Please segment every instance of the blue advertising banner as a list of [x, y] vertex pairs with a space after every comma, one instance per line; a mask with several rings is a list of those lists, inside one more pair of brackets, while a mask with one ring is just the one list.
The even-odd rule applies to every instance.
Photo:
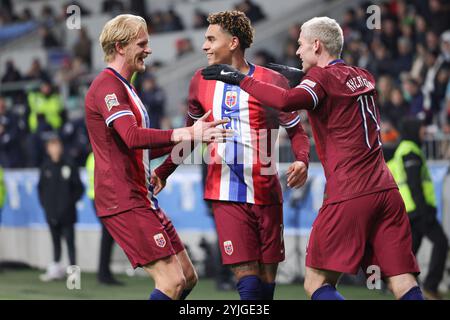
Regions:
[[[166, 187], [158, 196], [159, 204], [169, 216], [178, 230], [186, 229], [203, 231], [214, 229], [213, 219], [203, 198], [203, 191], [201, 179], [201, 171], [199, 166], [186, 166], [178, 169], [169, 179]], [[45, 216], [38, 199], [37, 186], [39, 175], [38, 170], [28, 169], [26, 170], [5, 170], [5, 182], [7, 190], [7, 200], [0, 216], [1, 224], [6, 227], [46, 227]], [[284, 198], [284, 220], [286, 233], [307, 232], [310, 228], [322, 203], [325, 180], [322, 167], [318, 164], [311, 164], [308, 181], [304, 188], [294, 190], [286, 188], [286, 183], [283, 173], [287, 167], [282, 165], [280, 169]], [[99, 224], [95, 214], [91, 200], [86, 195], [77, 203], [78, 215], [78, 228], [99, 228]], [[438, 207], [438, 218], [442, 217], [443, 182], [448, 170], [448, 165], [444, 163], [431, 163], [430, 168], [436, 192]], [[86, 172], [81, 170], [82, 181], [86, 183]]]

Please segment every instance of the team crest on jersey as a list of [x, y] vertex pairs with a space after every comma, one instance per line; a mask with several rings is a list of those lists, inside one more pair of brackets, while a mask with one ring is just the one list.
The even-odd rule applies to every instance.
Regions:
[[237, 102], [237, 92], [235, 91], [228, 91], [226, 92], [225, 101], [225, 105], [229, 108], [231, 108], [235, 106]]
[[234, 250], [233, 251], [233, 246], [232, 241], [226, 241], [222, 244], [224, 245], [224, 250], [227, 255], [232, 255]]
[[163, 235], [164, 234], [159, 233], [155, 235], [154, 234], [154, 239], [157, 245], [162, 248], [165, 247], [166, 243], [166, 241]]
[[119, 106], [119, 103], [116, 95], [114, 94], [116, 93], [114, 93], [106, 95], [104, 99], [109, 112], [114, 106]]

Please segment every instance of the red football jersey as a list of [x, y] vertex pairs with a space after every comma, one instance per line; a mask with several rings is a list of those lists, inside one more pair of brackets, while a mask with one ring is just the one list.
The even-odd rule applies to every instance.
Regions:
[[369, 72], [360, 68], [348, 66], [341, 60], [335, 60], [323, 68], [319, 67], [314, 67], [310, 69], [297, 87], [290, 90], [285, 90], [247, 77], [241, 83], [241, 87], [259, 100], [280, 110], [308, 109], [309, 118], [313, 133], [319, 158], [323, 165], [327, 182], [325, 187], [324, 204], [342, 201], [378, 191], [396, 188], [397, 186], [384, 160], [381, 147], [380, 134], [380, 118], [379, 109], [376, 104], [376, 97], [375, 80]]
[[[316, 145], [318, 155], [323, 165], [327, 182], [325, 190], [324, 203], [336, 202], [356, 197], [361, 195], [397, 187], [384, 160], [381, 146], [380, 133], [380, 114], [376, 102], [376, 96], [375, 81], [372, 75], [364, 69], [348, 66], [339, 60], [323, 68], [314, 67], [309, 70], [299, 86], [316, 95], [317, 103], [316, 107], [309, 111], [309, 117]], [[322, 89], [325, 95], [321, 100], [318, 96]]]
[[137, 207], [148, 207], [157, 208], [157, 201], [153, 196], [152, 187], [149, 183], [151, 174], [149, 165], [150, 155], [148, 149], [129, 149], [113, 126], [114, 121], [124, 116], [135, 117], [138, 128], [149, 128], [150, 124], [146, 110], [132, 86], [114, 70], [107, 68], [98, 75], [89, 88], [85, 100], [86, 123], [95, 159], [94, 183], [95, 197], [95, 203], [98, 216], [106, 216], [116, 214]]
[[[212, 144], [211, 156], [215, 158], [208, 166], [205, 191], [205, 199], [248, 203], [262, 205], [282, 203], [282, 192], [276, 169], [268, 170], [271, 166], [275, 167], [271, 157], [273, 152], [271, 142], [278, 133], [279, 126], [286, 128], [296, 128], [298, 136], [302, 137], [303, 141], [298, 146], [297, 158], [307, 164], [309, 159], [309, 141], [300, 124], [300, 117], [297, 112], [282, 112], [269, 108], [237, 86], [226, 84], [220, 81], [208, 81], [203, 79], [199, 69], [192, 78], [189, 91], [189, 103], [188, 116], [195, 120], [211, 109], [214, 120], [229, 118], [231, 122], [224, 127], [232, 129], [237, 133], [233, 139], [228, 139], [226, 143]], [[263, 67], [249, 63], [250, 67], [248, 76], [257, 79], [286, 88], [289, 87], [286, 79], [278, 73]]]

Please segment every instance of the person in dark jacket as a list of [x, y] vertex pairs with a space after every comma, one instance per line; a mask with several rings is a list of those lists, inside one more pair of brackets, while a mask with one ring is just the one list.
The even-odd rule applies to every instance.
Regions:
[[394, 158], [387, 163], [397, 183], [405, 205], [411, 225], [414, 255], [419, 250], [423, 237], [427, 237], [432, 242], [433, 246], [428, 271], [423, 283], [423, 293], [425, 298], [432, 300], [443, 299], [438, 291], [438, 287], [443, 277], [448, 251], [448, 240], [441, 225], [436, 217], [437, 213], [437, 207], [435, 193], [429, 170], [423, 153], [421, 147], [425, 134], [425, 127], [422, 121], [415, 118], [407, 118], [403, 120], [401, 127], [401, 141], [394, 154]]
[[46, 273], [40, 276], [42, 281], [49, 281], [62, 278], [66, 275], [60, 263], [61, 257], [61, 239], [64, 238], [67, 244], [70, 264], [76, 265], [75, 235], [74, 228], [76, 220], [76, 202], [80, 199], [84, 192], [84, 188], [79, 175], [78, 169], [71, 162], [64, 158], [63, 153], [63, 146], [60, 139], [57, 135], [51, 135], [46, 142], [46, 149], [48, 157], [44, 162], [41, 168], [38, 186], [39, 200], [45, 212], [46, 219], [49, 226], [52, 239], [54, 257], [53, 262], [49, 266]]

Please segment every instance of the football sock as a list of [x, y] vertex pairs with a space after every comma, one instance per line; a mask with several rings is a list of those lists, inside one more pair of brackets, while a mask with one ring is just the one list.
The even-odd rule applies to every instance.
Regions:
[[262, 294], [262, 284], [261, 279], [257, 276], [253, 275], [249, 275], [244, 277], [240, 279], [236, 286], [238, 291], [240, 295], [240, 299], [243, 300], [261, 300]]
[[412, 288], [399, 299], [401, 300], [424, 300], [421, 290], [419, 286], [416, 286]]
[[180, 297], [180, 300], [185, 300], [188, 295], [189, 295], [192, 290], [193, 289], [187, 289], [183, 290], [183, 291]]
[[150, 296], [149, 300], [173, 300], [165, 294], [159, 290], [155, 288], [152, 292]]
[[337, 291], [335, 287], [329, 284], [327, 284], [317, 289], [312, 295], [311, 299], [314, 300], [344, 300], [344, 297]]
[[262, 299], [265, 300], [273, 300], [274, 296], [274, 292], [276, 284], [275, 282], [271, 283], [268, 283], [262, 282]]

